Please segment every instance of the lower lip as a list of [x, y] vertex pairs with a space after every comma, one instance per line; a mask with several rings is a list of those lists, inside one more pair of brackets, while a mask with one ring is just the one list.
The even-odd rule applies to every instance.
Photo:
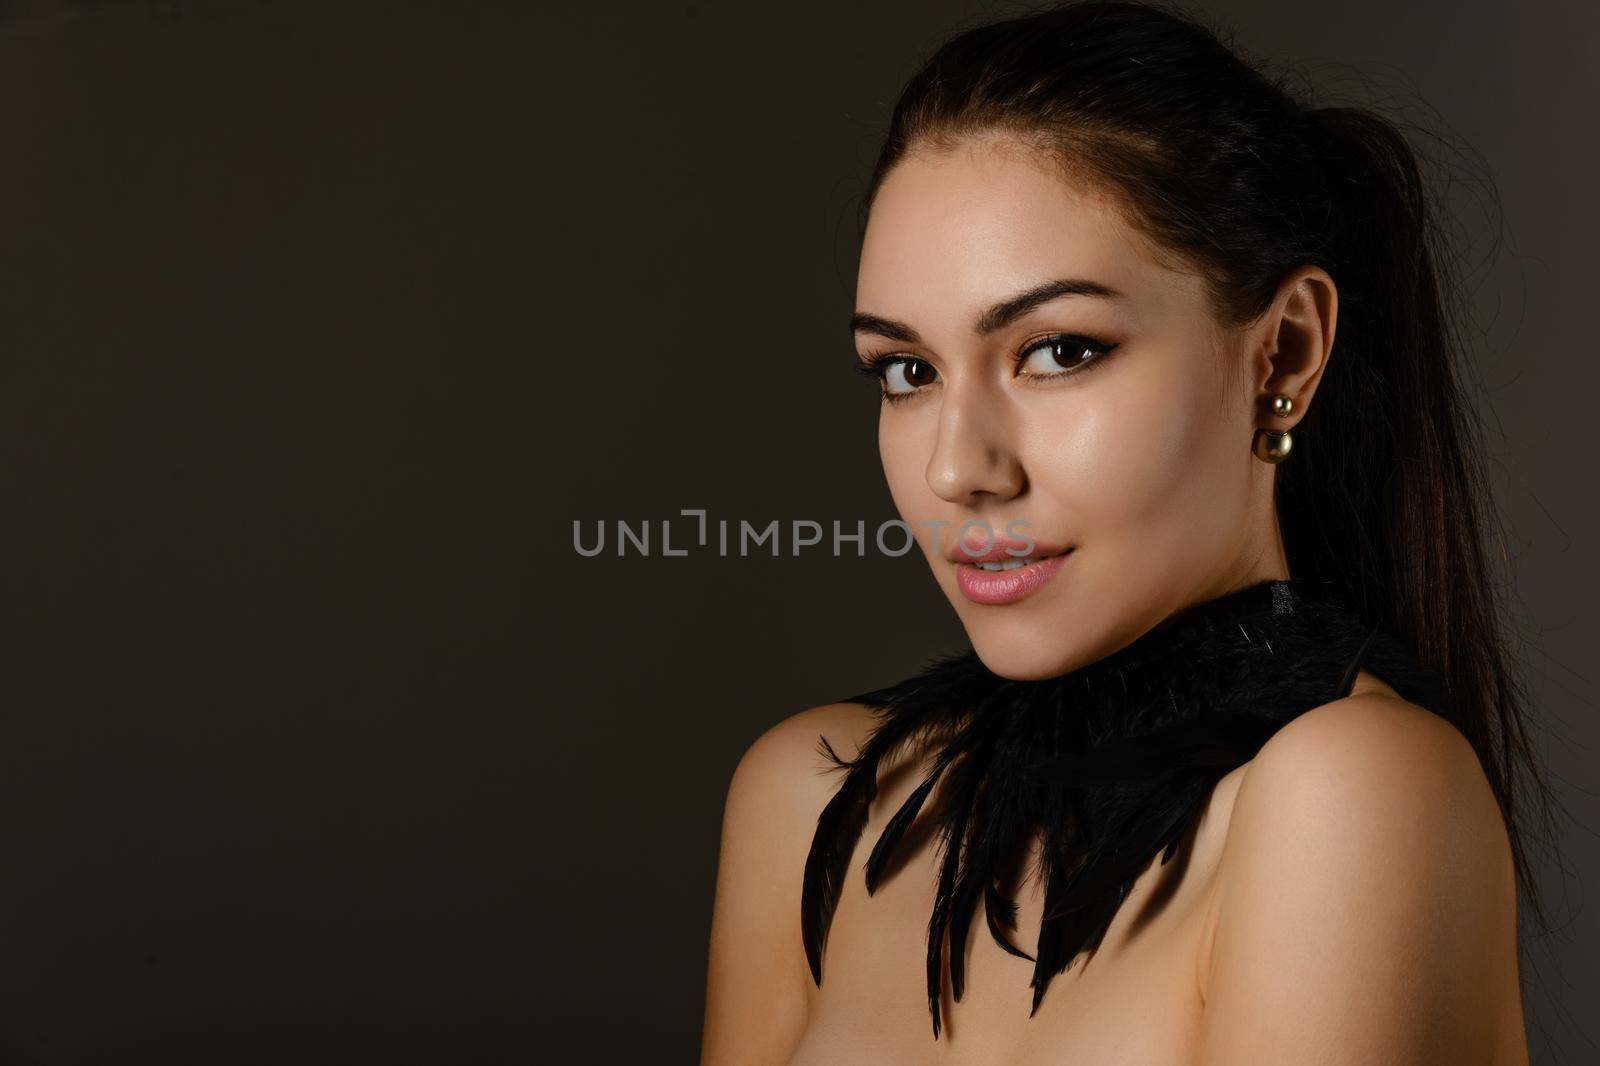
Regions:
[[1019, 601], [1032, 594], [1052, 579], [1062, 568], [1072, 551], [1070, 551], [1013, 569], [998, 571], [987, 571], [969, 563], [956, 563], [956, 581], [962, 593], [972, 602], [988, 605], [1002, 605]]

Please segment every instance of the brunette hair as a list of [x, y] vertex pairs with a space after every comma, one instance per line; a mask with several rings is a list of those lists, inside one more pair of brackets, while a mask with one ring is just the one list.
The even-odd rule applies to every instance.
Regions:
[[1268, 308], [1284, 275], [1305, 263], [1326, 269], [1340, 293], [1335, 348], [1314, 401], [1295, 431], [1295, 452], [1276, 472], [1276, 508], [1293, 577], [1330, 582], [1367, 616], [1401, 637], [1440, 679], [1453, 723], [1475, 748], [1504, 815], [1521, 895], [1545, 929], [1551, 926], [1529, 861], [1528, 844], [1535, 827], [1548, 839], [1554, 797], [1531, 743], [1527, 699], [1507, 629], [1495, 564], [1510, 562], [1486, 474], [1481, 425], [1460, 382], [1467, 353], [1458, 333], [1460, 288], [1442, 214], [1426, 188], [1416, 153], [1397, 124], [1366, 108], [1310, 106], [1288, 87], [1288, 76], [1269, 77], [1202, 24], [1163, 5], [1127, 2], [1077, 2], [967, 30], [944, 43], [907, 83], [898, 99], [862, 205], [862, 224], [885, 177], [911, 150], [950, 148], [970, 137], [1003, 134], [1058, 161], [1063, 173], [1110, 197], [1156, 248], [1201, 272], [1212, 312], [1224, 328], [1247, 325]]

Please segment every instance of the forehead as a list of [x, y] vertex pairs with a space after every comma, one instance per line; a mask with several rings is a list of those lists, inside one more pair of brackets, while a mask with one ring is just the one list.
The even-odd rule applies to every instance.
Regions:
[[1110, 200], [1086, 185], [1075, 184], [1045, 158], [1003, 141], [965, 141], [948, 150], [914, 152], [894, 167], [881, 185], [868, 218], [857, 282], [857, 308], [880, 314], [931, 321], [984, 304], [1048, 279], [1067, 276], [1093, 279], [1128, 294], [1130, 305], [1148, 304], [1164, 279], [1179, 278], [1158, 262], [1144, 237], [1133, 228]]

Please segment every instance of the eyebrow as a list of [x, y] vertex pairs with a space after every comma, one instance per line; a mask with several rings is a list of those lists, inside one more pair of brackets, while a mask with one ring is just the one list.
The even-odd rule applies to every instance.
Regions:
[[[1087, 279], [1068, 278], [1044, 282], [998, 302], [979, 314], [974, 321], [973, 330], [979, 336], [989, 335], [1005, 327], [1042, 304], [1064, 296], [1087, 296], [1116, 300], [1125, 298], [1124, 294], [1103, 284]], [[869, 313], [859, 312], [852, 315], [849, 321], [851, 334], [866, 332], [904, 343], [922, 344], [920, 334], [909, 325]]]

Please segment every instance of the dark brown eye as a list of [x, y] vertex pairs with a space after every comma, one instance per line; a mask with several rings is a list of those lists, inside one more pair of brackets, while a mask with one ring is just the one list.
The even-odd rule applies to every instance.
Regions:
[[937, 373], [932, 365], [923, 360], [907, 357], [894, 360], [886, 369], [883, 376], [885, 392], [891, 395], [903, 395], [924, 387], [937, 380]]
[[1026, 349], [1019, 361], [1019, 367], [1027, 374], [1046, 377], [1077, 371], [1109, 351], [1112, 346], [1076, 335], [1061, 334], [1045, 338]]

